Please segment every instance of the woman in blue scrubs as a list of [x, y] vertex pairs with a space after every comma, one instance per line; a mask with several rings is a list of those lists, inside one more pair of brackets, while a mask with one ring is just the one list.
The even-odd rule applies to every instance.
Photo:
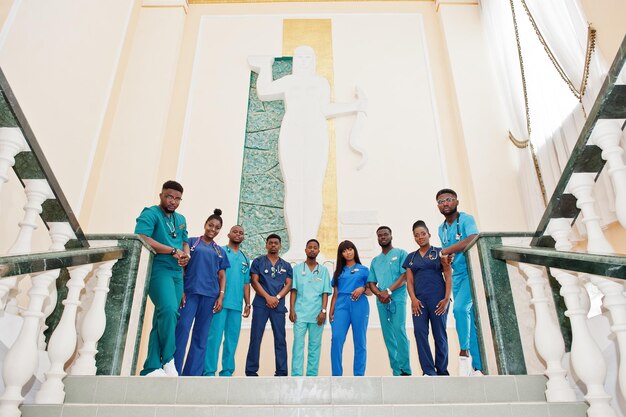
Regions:
[[361, 264], [357, 249], [352, 242], [347, 240], [340, 243], [337, 253], [336, 268], [333, 277], [332, 284], [334, 288], [329, 315], [332, 330], [331, 347], [331, 354], [332, 376], [343, 376], [342, 356], [343, 348], [349, 327], [352, 326], [353, 340], [355, 352], [354, 356], [353, 371], [353, 376], [364, 376], [366, 366], [366, 334], [369, 317], [369, 303], [365, 294], [369, 272], [368, 268]]
[[[213, 214], [205, 222], [203, 236], [189, 239], [191, 258], [185, 270], [184, 279], [184, 292], [180, 308], [180, 315], [176, 330], [176, 350], [174, 358], [179, 375], [192, 376], [199, 376], [203, 375], [208, 334], [213, 315], [221, 310], [225, 292], [225, 269], [229, 268], [230, 264], [224, 250], [213, 240], [219, 233], [223, 224], [220, 209], [215, 209]], [[183, 361], [191, 327], [194, 322], [192, 337], [187, 357], [183, 368]]]
[[[415, 336], [420, 364], [424, 375], [449, 375], [447, 368], [448, 364], [448, 342], [446, 328], [447, 314], [451, 291], [451, 273], [450, 260], [447, 255], [441, 256], [441, 248], [433, 247], [429, 243], [430, 233], [424, 221], [418, 220], [412, 226], [414, 238], [419, 246], [418, 250], [408, 255], [403, 266], [406, 270], [407, 288], [411, 301]], [[429, 324], [432, 329], [436, 352], [434, 362], [428, 339], [429, 333]]]

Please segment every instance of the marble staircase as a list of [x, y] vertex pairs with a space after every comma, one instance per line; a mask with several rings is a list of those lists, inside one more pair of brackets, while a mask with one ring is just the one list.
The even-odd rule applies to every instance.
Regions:
[[310, 377], [210, 378], [204, 377], [154, 378], [104, 376], [69, 376], [65, 381], [67, 394], [64, 405], [24, 405], [20, 408], [24, 417], [103, 417], [107, 416], [124, 417], [166, 417], [242, 416], [269, 417], [305, 416], [328, 417], [334, 416], [349, 417], [389, 416], [452, 417], [584, 417], [588, 406], [583, 402], [547, 403], [545, 399], [546, 378], [542, 376], [519, 375], [515, 376], [490, 376], [469, 378], [453, 377]]

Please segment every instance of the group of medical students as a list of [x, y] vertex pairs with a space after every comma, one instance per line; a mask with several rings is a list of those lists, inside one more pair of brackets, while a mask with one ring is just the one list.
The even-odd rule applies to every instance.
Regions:
[[[228, 245], [220, 246], [215, 241], [223, 226], [220, 209], [215, 209], [205, 222], [203, 236], [188, 238], [186, 219], [176, 211], [182, 199], [183, 187], [175, 181], [166, 181], [159, 195], [161, 204], [145, 208], [137, 219], [135, 230], [155, 251], [149, 286], [149, 295], [155, 307], [146, 360], [141, 375], [152, 376], [216, 376], [220, 348], [222, 352], [220, 376], [231, 376], [235, 371], [235, 355], [243, 317], [252, 316], [249, 347], [245, 367], [246, 376], [258, 376], [261, 342], [269, 319], [274, 339], [276, 376], [287, 376], [286, 314], [293, 325], [291, 376], [316, 376], [318, 373], [324, 325], [329, 320], [331, 328], [331, 367], [333, 376], [343, 375], [343, 349], [348, 331], [352, 327], [354, 349], [353, 376], [365, 375], [367, 360], [367, 331], [370, 309], [367, 295], [374, 295], [393, 375], [412, 375], [409, 357], [409, 343], [406, 332], [406, 308], [409, 301], [420, 365], [423, 375], [448, 375], [448, 340], [446, 330], [447, 313], [452, 298], [459, 343], [459, 376], [481, 375], [482, 363], [478, 346], [469, 279], [463, 251], [478, 232], [473, 216], [458, 211], [457, 193], [450, 189], [440, 190], [436, 196], [437, 205], [445, 220], [437, 229], [443, 248], [431, 246], [429, 228], [421, 219], [411, 226], [418, 249], [410, 253], [392, 246], [392, 230], [386, 226], [380, 226], [376, 232], [381, 251], [372, 261], [369, 268], [361, 263], [357, 247], [349, 240], [339, 243], [333, 275], [317, 261], [321, 246], [316, 239], [309, 239], [304, 250], [307, 260], [294, 266], [280, 257], [281, 237], [271, 233], [266, 239], [266, 253], [251, 261], [240, 247], [244, 239], [244, 229], [237, 224], [228, 231]], [[434, 359], [428, 340], [431, 329], [435, 346]], [[308, 333], [306, 373], [304, 369], [305, 340]], [[255, 291], [254, 301], [250, 302], [250, 285]], [[289, 295], [289, 312], [285, 299]]]

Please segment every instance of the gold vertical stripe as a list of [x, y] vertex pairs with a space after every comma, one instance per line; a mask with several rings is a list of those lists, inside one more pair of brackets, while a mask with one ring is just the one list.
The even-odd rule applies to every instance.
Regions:
[[[332, 49], [332, 23], [330, 19], [284, 19], [283, 24], [283, 56], [292, 56], [295, 48], [302, 45], [312, 46], [316, 53], [317, 73], [327, 78], [331, 88], [331, 100], [334, 100], [333, 54]], [[329, 149], [328, 161], [323, 189], [323, 213], [317, 238], [320, 242], [323, 256], [330, 259], [334, 259], [338, 240], [337, 187], [336, 163], [335, 127], [334, 120], [330, 119], [328, 123]]]

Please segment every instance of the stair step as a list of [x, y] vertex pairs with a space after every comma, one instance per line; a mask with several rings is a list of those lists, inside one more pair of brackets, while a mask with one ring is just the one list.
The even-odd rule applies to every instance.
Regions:
[[472, 404], [407, 405], [365, 405], [287, 406], [276, 405], [258, 406], [227, 405], [211, 406], [175, 405], [82, 405], [76, 404], [54, 405], [26, 405], [22, 407], [22, 417], [226, 417], [252, 416], [257, 417], [379, 417], [383, 416], [394, 417], [533, 417], [586, 417], [587, 405], [579, 402], [571, 403], [552, 403], [526, 402], [528, 403]]
[[546, 377], [540, 376], [525, 376], [449, 377], [290, 377], [281, 378], [269, 377], [248, 378], [244, 377], [222, 378], [200, 377], [168, 377], [156, 378], [103, 376], [66, 378], [66, 403], [83, 404], [144, 404], [225, 405], [289, 405], [414, 404], [485, 403], [545, 402]]

